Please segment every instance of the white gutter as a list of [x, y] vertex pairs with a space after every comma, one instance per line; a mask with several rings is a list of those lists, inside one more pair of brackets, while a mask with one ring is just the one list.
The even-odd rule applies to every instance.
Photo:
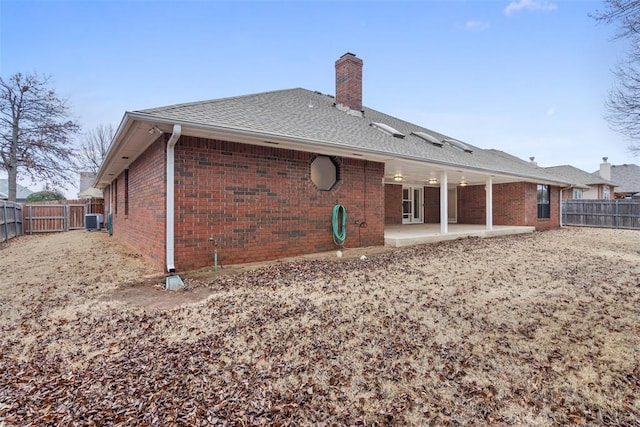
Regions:
[[174, 124], [173, 128], [173, 132], [167, 143], [166, 172], [166, 266], [168, 272], [175, 272], [174, 257], [174, 226], [175, 216], [174, 209], [175, 201], [174, 178], [174, 172], [175, 146], [181, 135], [182, 129], [180, 124]]
[[[522, 173], [491, 169], [464, 164], [460, 164], [431, 159], [427, 160], [421, 157], [388, 152], [360, 147], [351, 147], [338, 143], [312, 138], [294, 137], [290, 135], [217, 125], [203, 125], [198, 123], [181, 120], [182, 126], [203, 131], [214, 132], [236, 136], [251, 138], [259, 140], [270, 140], [276, 142], [293, 143], [293, 145], [282, 145], [280, 148], [312, 152], [318, 152], [317, 146], [338, 150], [344, 152], [346, 157], [355, 152], [387, 158], [393, 157], [402, 160], [416, 162], [420, 164], [428, 163], [433, 165], [444, 166], [457, 169], [463, 169], [474, 172], [487, 173], [495, 177], [499, 176], [529, 179], [534, 182], [558, 186], [565, 186], [570, 183], [559, 180], [551, 180]], [[151, 122], [168, 124], [170, 120], [143, 113], [128, 113], [129, 118]], [[300, 144], [313, 147], [305, 149], [299, 146], [292, 146]]]

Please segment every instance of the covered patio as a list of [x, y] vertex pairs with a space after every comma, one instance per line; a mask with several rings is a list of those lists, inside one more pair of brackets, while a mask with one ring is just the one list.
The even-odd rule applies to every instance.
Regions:
[[484, 238], [500, 236], [530, 233], [534, 231], [536, 227], [530, 226], [510, 226], [494, 225], [488, 230], [486, 225], [462, 224], [448, 224], [448, 229], [446, 233], [441, 233], [441, 227], [439, 223], [426, 223], [424, 224], [386, 225], [384, 233], [385, 241], [385, 246], [394, 247], [398, 247], [452, 240], [469, 237], [480, 237]]

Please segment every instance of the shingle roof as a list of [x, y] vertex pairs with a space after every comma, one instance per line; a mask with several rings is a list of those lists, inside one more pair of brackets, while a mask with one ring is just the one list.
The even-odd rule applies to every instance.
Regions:
[[[300, 88], [241, 96], [140, 110], [133, 113], [158, 119], [203, 126], [213, 126], [271, 134], [275, 136], [306, 140], [310, 143], [326, 143], [350, 149], [381, 153], [392, 156], [470, 168], [554, 182], [565, 182], [543, 169], [509, 155], [504, 156], [498, 155], [496, 150], [484, 150], [465, 142], [474, 152], [467, 153], [449, 144], [438, 147], [410, 133], [418, 131], [427, 133], [441, 140], [451, 137], [366, 107], [363, 108], [363, 115], [350, 114], [336, 107], [334, 97]], [[371, 126], [371, 122], [379, 122], [391, 126], [407, 136], [402, 139], [393, 137]]]
[[551, 173], [567, 181], [573, 185], [586, 187], [594, 185], [608, 185], [615, 186], [616, 184], [603, 178], [596, 174], [592, 174], [570, 165], [559, 165], [561, 166], [546, 167], [545, 169]]
[[[25, 187], [16, 183], [17, 191], [16, 199], [21, 200], [25, 199], [34, 192]], [[8, 195], [8, 179], [4, 178], [5, 179], [0, 179], [0, 192]]]
[[640, 166], [633, 164], [625, 164], [621, 165], [611, 165], [611, 179], [618, 184], [618, 188], [614, 189], [618, 193], [640, 193]]

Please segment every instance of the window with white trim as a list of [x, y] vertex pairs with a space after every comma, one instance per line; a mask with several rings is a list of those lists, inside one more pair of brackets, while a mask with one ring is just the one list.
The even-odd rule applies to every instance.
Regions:
[[537, 215], [538, 219], [550, 219], [550, 185], [537, 184]]

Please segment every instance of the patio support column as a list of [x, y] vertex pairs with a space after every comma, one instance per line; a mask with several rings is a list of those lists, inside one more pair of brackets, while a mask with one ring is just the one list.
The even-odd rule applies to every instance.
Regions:
[[485, 188], [486, 192], [486, 229], [490, 231], [493, 229], [493, 222], [492, 213], [493, 209], [492, 182], [492, 177], [488, 176], [486, 179], [486, 184]]
[[442, 171], [440, 177], [440, 233], [444, 234], [448, 233], [448, 192], [447, 171]]

